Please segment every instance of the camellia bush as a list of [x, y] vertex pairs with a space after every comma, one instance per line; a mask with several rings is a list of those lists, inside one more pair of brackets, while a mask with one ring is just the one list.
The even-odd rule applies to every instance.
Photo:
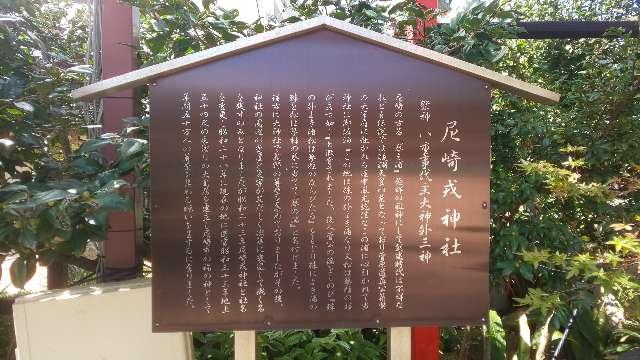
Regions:
[[[90, 71], [84, 63], [87, 40], [87, 9], [79, 8], [71, 15], [73, 2], [63, 0], [31, 1], [0, 1], [0, 116], [0, 261], [9, 256], [17, 257], [12, 263], [9, 274], [14, 285], [21, 289], [33, 275], [37, 264], [48, 265], [53, 262], [74, 265], [90, 272], [96, 272], [96, 261], [82, 256], [89, 241], [102, 241], [106, 236], [108, 212], [115, 210], [130, 209], [130, 202], [124, 194], [129, 185], [120, 178], [124, 175], [142, 169], [147, 156], [146, 139], [125, 138], [117, 134], [104, 134], [102, 138], [87, 141], [84, 108], [70, 99], [70, 90], [82, 85], [86, 75]], [[118, 159], [109, 161], [101, 151], [106, 146], [113, 147]], [[139, 128], [140, 120], [132, 119], [128, 131]]]
[[[557, 350], [561, 359], [606, 359], [640, 345], [639, 263], [640, 248], [640, 39], [612, 28], [604, 38], [569, 40], [517, 40], [518, 20], [627, 20], [638, 16], [638, 6], [626, 0], [516, 0], [475, 4], [448, 22], [420, 29], [435, 13], [408, 1], [292, 0], [282, 19], [259, 19], [249, 24], [238, 19], [238, 10], [221, 8], [213, 1], [167, 0], [133, 0], [141, 14], [139, 65], [143, 67], [319, 15], [326, 15], [403, 38], [409, 25], [426, 35], [413, 43], [546, 87], [563, 95], [558, 105], [540, 105], [505, 92], [494, 91], [491, 119], [492, 154], [491, 201], [491, 305], [486, 326], [441, 329], [441, 350], [445, 359], [546, 359]], [[23, 286], [33, 273], [35, 263], [57, 261], [95, 270], [95, 262], [82, 256], [89, 241], [104, 241], [109, 211], [131, 208], [125, 192], [132, 186], [143, 186], [152, 173], [148, 160], [147, 132], [150, 121], [143, 109], [138, 118], [126, 119], [123, 132], [89, 139], [83, 127], [84, 108], [70, 101], [69, 90], [81, 85], [90, 69], [85, 66], [87, 12], [81, 9], [69, 16], [70, 3], [62, 0], [12, 1], [0, 3], [0, 156], [0, 256], [18, 255], [10, 274], [15, 285]], [[258, 338], [262, 359], [385, 359], [387, 334], [381, 329], [336, 329], [262, 332]], [[194, 333], [198, 359], [229, 359], [233, 352], [232, 333]], [[135, 172], [137, 184], [126, 184], [121, 176]], [[144, 109], [148, 101], [143, 93], [139, 108]], [[105, 148], [117, 155], [106, 159]]]

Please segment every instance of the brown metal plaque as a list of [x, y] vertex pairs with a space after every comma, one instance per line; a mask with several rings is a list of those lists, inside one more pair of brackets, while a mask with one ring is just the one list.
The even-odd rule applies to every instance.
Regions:
[[151, 87], [152, 228], [153, 248], [153, 331], [407, 326], [436, 324], [456, 325], [481, 323], [488, 307], [489, 211], [489, 92], [484, 81], [328, 30], [319, 30], [235, 55], [163, 78]]

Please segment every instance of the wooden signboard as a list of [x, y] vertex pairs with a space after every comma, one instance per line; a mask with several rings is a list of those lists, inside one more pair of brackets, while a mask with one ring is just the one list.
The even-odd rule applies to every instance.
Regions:
[[483, 80], [327, 29], [319, 29], [165, 76], [151, 86], [152, 231], [153, 241], [153, 309], [154, 331], [355, 327], [379, 327], [442, 324], [480, 324], [488, 308], [489, 194], [490, 149], [489, 128], [490, 93]]

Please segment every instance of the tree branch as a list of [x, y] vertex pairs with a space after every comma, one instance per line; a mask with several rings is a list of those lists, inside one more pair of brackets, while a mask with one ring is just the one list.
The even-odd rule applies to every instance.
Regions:
[[92, 260], [82, 257], [78, 257], [71, 255], [61, 254], [58, 258], [59, 261], [70, 265], [73, 265], [87, 271], [92, 272], [96, 272], [98, 263], [96, 260]]

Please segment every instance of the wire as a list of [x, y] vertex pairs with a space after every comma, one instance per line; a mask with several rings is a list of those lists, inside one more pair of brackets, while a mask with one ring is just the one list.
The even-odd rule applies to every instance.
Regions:
[[557, 360], [559, 355], [566, 340], [571, 329], [573, 323], [578, 311], [578, 309], [574, 309], [568, 323], [566, 328], [560, 341], [554, 352], [553, 357], [552, 355], [552, 360]]

